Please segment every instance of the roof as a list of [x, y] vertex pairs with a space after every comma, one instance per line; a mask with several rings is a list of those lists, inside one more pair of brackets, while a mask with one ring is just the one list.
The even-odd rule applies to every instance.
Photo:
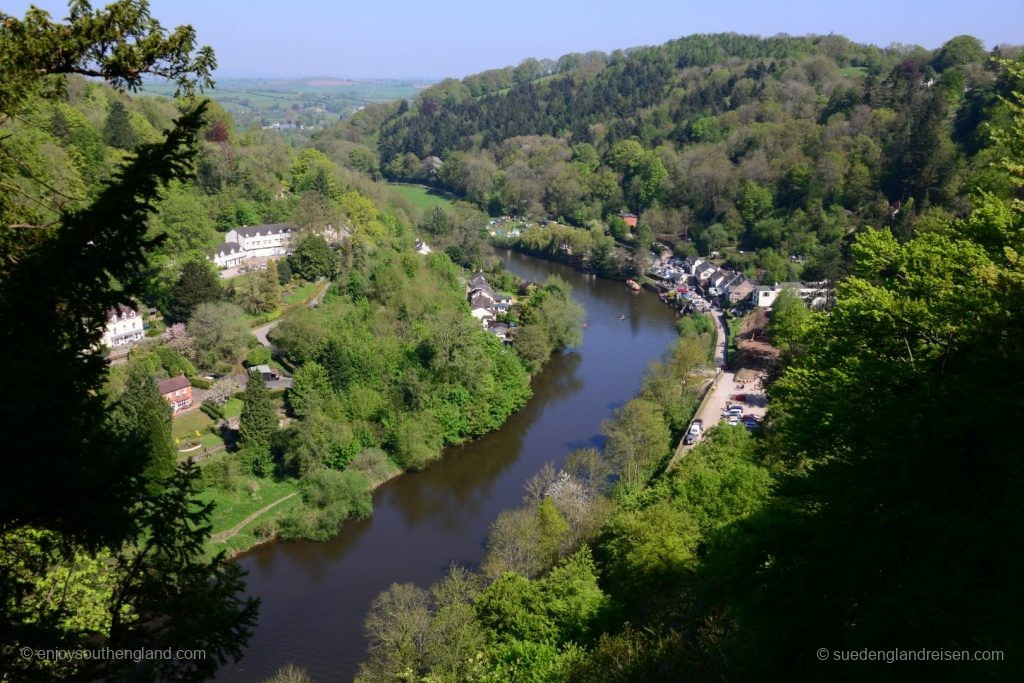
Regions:
[[218, 255], [222, 255], [234, 253], [242, 250], [240, 245], [235, 242], [225, 242], [218, 246], [215, 253]]
[[470, 302], [471, 308], [490, 308], [494, 302], [494, 299], [478, 294], [476, 294], [470, 298]]
[[138, 313], [132, 308], [124, 304], [120, 304], [116, 307], [112, 307], [108, 309], [106, 315], [108, 320], [115, 320], [121, 317], [132, 317]]
[[191, 382], [182, 374], [175, 377], [160, 381], [157, 384], [158, 389], [161, 394], [167, 394], [184, 388], [191, 387]]
[[629, 217], [636, 218], [636, 214], [629, 212], [619, 212], [619, 216], [623, 218]]
[[482, 272], [478, 271], [469, 281], [469, 286], [472, 288], [476, 288], [484, 286], [490, 286], [486, 278]]
[[770, 292], [775, 291], [773, 287], [761, 285], [754, 287], [754, 291], [759, 293], [762, 292]]
[[718, 268], [712, 264], [707, 262], [703, 262], [695, 267], [695, 273], [698, 274], [706, 272], [713, 271]]
[[251, 237], [257, 235], [264, 235], [285, 233], [293, 231], [293, 227], [288, 224], [279, 223], [277, 224], [267, 224], [245, 227], [235, 228], [235, 232], [239, 235], [245, 237]]
[[482, 294], [493, 300], [497, 300], [497, 293], [486, 283], [481, 286], [477, 286], [472, 288], [469, 293], [469, 297], [472, 299], [481, 294]]
[[265, 364], [261, 364], [249, 368], [250, 373], [254, 372], [254, 371], [260, 374], [267, 374], [276, 375], [277, 373], [270, 366]]

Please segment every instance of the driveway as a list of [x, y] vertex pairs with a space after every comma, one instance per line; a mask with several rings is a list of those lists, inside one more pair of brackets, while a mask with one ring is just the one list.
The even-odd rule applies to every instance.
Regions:
[[[280, 324], [287, 316], [282, 317], [263, 325], [251, 329], [252, 333], [262, 345], [270, 349], [274, 348], [268, 339], [268, 333]], [[323, 299], [331, 283], [327, 281], [315, 296], [311, 299], [307, 305], [310, 309], [318, 306]]]
[[714, 359], [717, 367], [725, 371], [727, 360], [727, 351], [728, 339], [725, 328], [724, 321], [724, 312], [715, 308], [711, 313], [713, 319], [715, 323], [717, 336], [714, 354]]
[[272, 348], [272, 345], [269, 341], [267, 336], [270, 331], [280, 324], [283, 318], [279, 318], [271, 322], [251, 329], [252, 333], [262, 345], [268, 348]]

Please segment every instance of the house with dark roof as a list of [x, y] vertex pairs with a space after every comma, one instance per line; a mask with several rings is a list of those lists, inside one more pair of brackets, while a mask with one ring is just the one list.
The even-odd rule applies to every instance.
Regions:
[[179, 412], [188, 408], [192, 405], [192, 385], [183, 373], [177, 376], [157, 382], [157, 386], [158, 390], [164, 399], [171, 405], [173, 413]]
[[213, 255], [212, 259], [220, 268], [229, 268], [239, 266], [245, 261], [246, 257], [245, 252], [237, 242], [225, 242], [218, 246]]
[[755, 288], [752, 282], [741, 274], [737, 274], [723, 286], [723, 296], [725, 296], [730, 304], [735, 304], [749, 297]]
[[225, 242], [217, 248], [211, 258], [221, 269], [240, 265], [249, 260], [260, 258], [271, 258], [283, 256], [291, 252], [295, 229], [290, 224], [263, 224], [265, 225], [247, 226], [230, 230], [225, 234]]
[[715, 265], [708, 262], [701, 262], [694, 267], [693, 274], [702, 284], [707, 282], [710, 277], [717, 269]]
[[111, 349], [132, 344], [143, 339], [144, 335], [144, 324], [142, 315], [133, 308], [122, 304], [108, 310], [106, 314], [106, 326], [102, 340], [103, 345]]
[[509, 327], [506, 323], [496, 322], [489, 322], [487, 325], [487, 331], [494, 335], [503, 342], [507, 342], [511, 341], [509, 334]]

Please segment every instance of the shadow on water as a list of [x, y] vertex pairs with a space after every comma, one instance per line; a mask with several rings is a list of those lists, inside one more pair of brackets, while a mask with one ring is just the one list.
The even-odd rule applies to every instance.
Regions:
[[584, 305], [588, 322], [581, 347], [553, 357], [533, 382], [533, 398], [500, 429], [477, 440], [447, 450], [444, 458], [423, 472], [403, 475], [382, 486], [374, 493], [374, 513], [370, 519], [346, 523], [336, 537], [324, 543], [301, 542], [268, 544], [240, 557], [237, 562], [248, 572], [248, 593], [261, 598], [260, 620], [243, 661], [223, 669], [217, 678], [227, 681], [263, 680], [288, 661], [307, 668], [316, 681], [351, 681], [366, 651], [362, 623], [373, 598], [392, 583], [414, 582], [424, 587], [442, 577], [452, 563], [475, 566], [483, 559], [486, 532], [500, 511], [521, 504], [524, 482], [549, 460], [559, 467], [572, 449], [603, 444], [600, 423], [636, 393], [648, 362], [662, 355], [675, 337], [674, 314], [650, 293], [632, 294], [622, 283], [587, 277], [562, 265], [505, 252], [506, 267], [529, 280], [542, 281], [550, 274], [557, 274], [574, 286], [574, 296]]
[[577, 373], [583, 357], [577, 352], [569, 352], [552, 358], [543, 372], [533, 380], [534, 399], [510, 418], [502, 428], [466, 444], [448, 449], [443, 459], [425, 471], [394, 479], [382, 490], [388, 497], [388, 502], [401, 511], [406, 524], [416, 525], [428, 516], [436, 518], [445, 530], [452, 531], [461, 527], [466, 516], [476, 514], [492, 496], [494, 483], [516, 460], [522, 451], [526, 436], [540, 415], [553, 403], [564, 400], [580, 390], [583, 384]]

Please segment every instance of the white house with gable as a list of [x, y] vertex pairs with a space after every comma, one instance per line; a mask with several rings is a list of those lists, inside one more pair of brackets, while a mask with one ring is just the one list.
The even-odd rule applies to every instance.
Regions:
[[225, 234], [225, 242], [218, 246], [211, 258], [221, 268], [235, 267], [253, 259], [280, 257], [291, 252], [293, 244], [294, 228], [286, 224], [266, 224], [232, 229]]
[[106, 312], [106, 327], [102, 340], [103, 345], [111, 349], [131, 344], [144, 338], [144, 326], [143, 319], [140, 313], [131, 307], [121, 305]]

